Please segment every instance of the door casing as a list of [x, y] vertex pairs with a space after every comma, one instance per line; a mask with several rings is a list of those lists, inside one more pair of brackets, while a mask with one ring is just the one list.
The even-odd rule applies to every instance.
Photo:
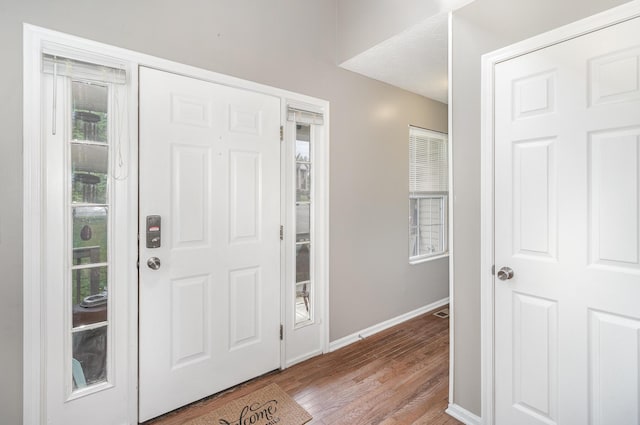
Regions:
[[640, 2], [634, 1], [531, 38], [488, 54], [482, 57], [481, 121], [482, 125], [481, 138], [481, 298], [481, 392], [482, 424], [493, 425], [495, 421], [494, 410], [494, 351], [495, 347], [494, 328], [494, 276], [492, 271], [494, 264], [494, 84], [494, 71], [497, 64], [525, 54], [569, 40], [640, 16]]
[[[128, 317], [138, 317], [137, 262], [138, 258], [137, 237], [138, 226], [137, 173], [138, 153], [138, 66], [146, 66], [194, 78], [280, 97], [282, 106], [292, 102], [310, 105], [323, 112], [325, 118], [323, 147], [323, 162], [317, 165], [316, 177], [324, 196], [316, 206], [316, 213], [326, 217], [316, 232], [317, 243], [323, 248], [316, 256], [316, 271], [322, 279], [321, 287], [323, 304], [319, 309], [323, 319], [322, 352], [329, 351], [329, 223], [328, 219], [330, 106], [328, 101], [193, 67], [24, 23], [23, 32], [23, 207], [23, 379], [23, 424], [28, 425], [43, 424], [46, 418], [46, 400], [42, 389], [44, 373], [44, 334], [46, 329], [41, 312], [45, 308], [42, 289], [46, 278], [41, 272], [43, 241], [43, 225], [40, 215], [44, 205], [41, 165], [45, 154], [41, 140], [42, 125], [41, 102], [41, 52], [44, 45], [54, 46], [67, 56], [91, 62], [106, 59], [127, 64], [130, 71], [130, 90], [127, 96], [130, 139], [131, 182], [129, 188], [127, 210], [137, 212], [130, 215], [128, 230], [131, 234], [128, 250], [129, 266]], [[128, 339], [129, 398], [127, 408], [130, 424], [137, 424], [138, 333], [136, 320], [130, 320]], [[291, 365], [282, 343], [281, 368]], [[281, 320], [284, 324], [285, 306], [282, 302]], [[286, 228], [293, 229], [286, 221], [283, 214], [282, 221]], [[285, 124], [285, 114], [281, 114], [281, 125]], [[280, 290], [284, 297], [284, 279]]]

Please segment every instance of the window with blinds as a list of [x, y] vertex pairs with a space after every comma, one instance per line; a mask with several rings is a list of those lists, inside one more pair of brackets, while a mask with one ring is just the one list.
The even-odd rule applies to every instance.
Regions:
[[409, 256], [410, 262], [415, 262], [446, 254], [448, 250], [447, 241], [448, 168], [448, 140], [445, 134], [410, 126], [409, 131], [409, 205], [410, 209], [409, 220]]
[[[68, 336], [65, 340], [65, 362], [70, 365], [67, 388], [74, 392], [86, 393], [110, 388], [106, 385], [113, 381], [115, 364], [112, 355], [115, 342], [113, 319], [118, 320], [112, 309], [114, 276], [116, 272], [114, 235], [115, 187], [114, 181], [126, 178], [126, 165], [122, 160], [122, 144], [127, 136], [125, 119], [126, 103], [124, 86], [127, 82], [126, 69], [85, 62], [44, 52], [42, 58], [42, 72], [51, 76], [52, 115], [43, 119], [51, 119], [52, 136], [59, 130], [59, 137], [64, 140], [64, 175], [66, 179], [66, 194], [59, 193], [66, 199], [66, 282], [48, 282], [57, 285], [64, 285]], [[55, 123], [59, 121], [65, 124], [57, 129]], [[64, 117], [58, 121], [57, 113]]]
[[295, 174], [293, 178], [295, 189], [295, 227], [296, 231], [295, 242], [295, 317], [294, 326], [298, 328], [314, 324], [315, 316], [314, 306], [315, 302], [316, 284], [314, 275], [316, 242], [314, 233], [315, 223], [314, 213], [316, 206], [315, 191], [313, 181], [316, 170], [315, 153], [317, 148], [316, 127], [324, 125], [324, 116], [322, 112], [300, 109], [287, 105], [287, 120], [294, 123], [295, 133], [294, 147], [295, 161]]

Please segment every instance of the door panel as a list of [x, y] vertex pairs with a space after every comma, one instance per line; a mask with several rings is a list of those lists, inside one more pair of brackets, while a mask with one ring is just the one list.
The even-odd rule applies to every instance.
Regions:
[[557, 302], [525, 294], [513, 292], [513, 324], [515, 331], [513, 345], [513, 364], [514, 406], [529, 415], [542, 417], [551, 420], [557, 416], [557, 359], [558, 355], [557, 326]]
[[495, 69], [495, 269], [507, 266], [515, 270], [512, 280], [495, 280], [495, 358], [496, 424], [637, 424], [640, 365], [637, 342], [640, 319], [639, 229], [640, 223], [640, 114], [639, 19], [635, 19], [498, 64]]
[[640, 397], [637, 378], [640, 373], [638, 362], [640, 355], [640, 320], [628, 318], [607, 313], [589, 310], [590, 350], [589, 374], [591, 379], [589, 399], [590, 403], [590, 413], [594, 425], [621, 423], [635, 424], [640, 422], [640, 415], [638, 404]]
[[588, 192], [590, 200], [589, 210], [591, 218], [590, 227], [590, 242], [591, 264], [638, 268], [638, 228], [640, 221], [638, 213], [638, 168], [640, 128], [599, 132], [590, 137], [589, 176], [589, 185]]
[[[140, 288], [140, 420], [146, 420], [275, 369], [280, 365], [279, 325], [280, 321], [280, 145], [279, 137], [280, 102], [277, 98], [141, 67], [140, 74], [140, 216], [142, 232], [148, 215], [162, 216], [161, 246], [155, 249], [141, 245]], [[162, 264], [157, 271], [147, 267], [146, 261], [156, 256]]]

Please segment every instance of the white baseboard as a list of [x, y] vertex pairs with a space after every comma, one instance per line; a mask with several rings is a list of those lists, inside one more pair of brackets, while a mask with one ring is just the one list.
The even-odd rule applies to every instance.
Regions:
[[330, 342], [329, 347], [329, 352], [331, 352], [344, 347], [372, 335], [413, 318], [449, 303], [449, 297], [447, 297], [438, 301], [380, 323], [346, 336], [334, 341]]
[[446, 413], [451, 416], [460, 421], [466, 425], [482, 425], [482, 419], [474, 414], [456, 404], [449, 404]]
[[287, 368], [304, 361], [322, 354], [322, 350], [316, 350], [311, 352], [300, 356], [293, 359], [287, 360], [285, 363], [285, 367]]

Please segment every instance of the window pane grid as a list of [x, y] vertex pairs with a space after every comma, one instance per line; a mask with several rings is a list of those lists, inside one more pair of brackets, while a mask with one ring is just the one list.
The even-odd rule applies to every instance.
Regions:
[[295, 313], [294, 325], [303, 325], [312, 322], [311, 296], [312, 292], [312, 263], [311, 259], [312, 241], [311, 233], [312, 223], [312, 167], [311, 125], [298, 123], [296, 124], [295, 151], [295, 213], [296, 232], [295, 247], [295, 277], [294, 281], [295, 289], [294, 309]]
[[109, 256], [111, 219], [108, 173], [110, 161], [110, 128], [112, 124], [109, 98], [111, 89], [109, 85], [73, 80], [71, 84], [71, 117], [68, 153], [69, 157], [69, 181], [70, 252], [69, 283], [71, 287], [71, 352], [73, 368], [81, 371], [82, 380], [76, 371], [71, 378], [74, 390], [106, 382], [110, 365], [107, 348], [109, 344], [110, 324], [108, 320], [110, 305], [108, 292], [111, 269]]
[[410, 223], [410, 256], [413, 260], [419, 257], [428, 257], [442, 254], [446, 252], [446, 243], [445, 239], [446, 229], [446, 196], [416, 197], [410, 198], [410, 206], [411, 210]]

